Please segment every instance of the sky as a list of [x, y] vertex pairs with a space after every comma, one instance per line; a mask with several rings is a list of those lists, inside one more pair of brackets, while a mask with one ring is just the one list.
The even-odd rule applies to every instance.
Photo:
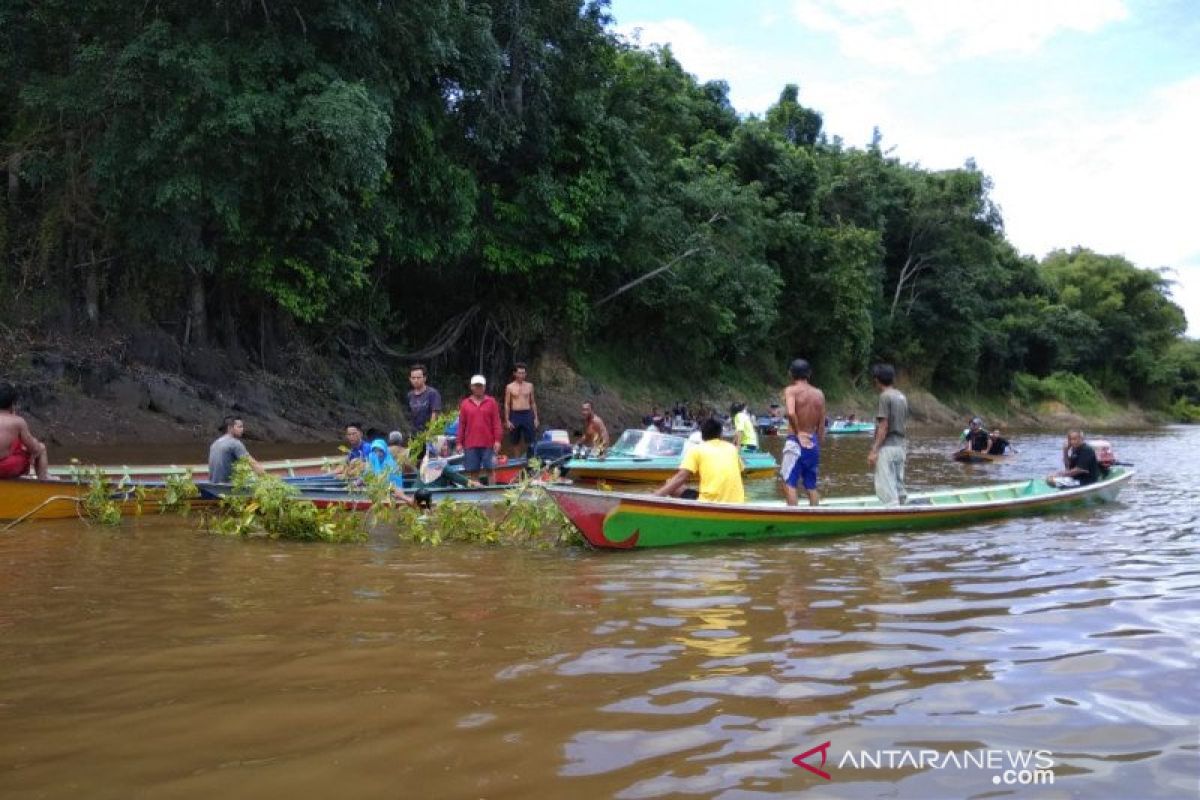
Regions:
[[740, 114], [763, 114], [788, 82], [800, 85], [800, 102], [824, 115], [824, 131], [851, 146], [865, 146], [878, 125], [883, 148], [904, 161], [935, 169], [959, 167], [970, 157], [994, 181], [992, 196], [1003, 211], [1007, 238], [1023, 253], [1041, 257], [1051, 250], [1083, 246], [1104, 254], [1121, 254], [1142, 268], [1168, 268], [1175, 300], [1187, 313], [1190, 336], [1200, 337], [1200, 2], [1187, 0], [611, 0], [616, 31], [644, 45], [667, 44], [685, 68], [703, 81], [720, 78], [729, 84], [731, 101]]

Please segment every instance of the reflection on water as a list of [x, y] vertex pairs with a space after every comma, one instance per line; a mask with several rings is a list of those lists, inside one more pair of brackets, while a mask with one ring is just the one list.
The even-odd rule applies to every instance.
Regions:
[[[1191, 459], [1200, 430], [1114, 435], [1121, 457], [1138, 463], [1140, 474], [1118, 505], [955, 530], [614, 554], [396, 545], [383, 531], [366, 547], [232, 542], [156, 518], [105, 531], [67, 523], [44, 524], [0, 537], [0, 796], [212, 798], [216, 796], [379, 797], [678, 796], [963, 797], [1015, 790], [1018, 796], [1194, 797], [1200, 779], [1196, 682], [1200, 573], [1196, 560], [1200, 470]], [[834, 751], [918, 742], [921, 747], [1043, 747], [1056, 752], [1056, 785], [1034, 796], [966, 773], [837, 769], [828, 783], [793, 765], [792, 757], [828, 739]], [[1013, 464], [967, 468], [945, 458], [953, 443], [918, 437], [908, 469], [914, 487], [1018, 479], [1055, 468], [1060, 437], [1029, 435]], [[864, 438], [834, 440], [824, 451], [824, 490], [837, 494], [870, 492]], [[771, 497], [776, 487], [765, 481], [754, 492]]]

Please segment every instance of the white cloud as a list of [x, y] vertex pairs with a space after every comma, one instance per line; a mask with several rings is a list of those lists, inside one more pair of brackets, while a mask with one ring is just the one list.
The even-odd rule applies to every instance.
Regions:
[[1035, 52], [1060, 31], [1093, 32], [1109, 23], [1125, 19], [1129, 14], [1122, 0], [902, 0], [794, 0], [793, 15], [807, 29], [833, 34], [845, 56], [875, 65], [895, 67], [913, 73], [928, 73], [947, 63], [979, 57]]

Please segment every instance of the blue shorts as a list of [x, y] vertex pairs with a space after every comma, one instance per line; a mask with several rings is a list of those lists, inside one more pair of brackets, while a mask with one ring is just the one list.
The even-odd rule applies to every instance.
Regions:
[[818, 442], [814, 437], [812, 447], [806, 448], [802, 447], [798, 439], [793, 435], [789, 435], [784, 446], [781, 462], [780, 476], [788, 486], [794, 489], [802, 482], [805, 489], [811, 491], [817, 488], [820, 454]]
[[465, 472], [475, 472], [484, 469], [492, 469], [494, 465], [494, 453], [492, 447], [474, 447], [464, 449], [462, 467]]
[[535, 441], [534, 415], [532, 409], [525, 410], [515, 410], [511, 412], [509, 420], [514, 427], [510, 434], [510, 440], [513, 445], [517, 445], [523, 440], [527, 446], [532, 447]]

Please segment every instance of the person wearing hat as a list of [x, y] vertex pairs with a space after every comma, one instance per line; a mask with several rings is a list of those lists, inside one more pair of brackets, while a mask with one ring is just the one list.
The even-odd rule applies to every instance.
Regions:
[[494, 458], [501, 448], [502, 430], [498, 403], [486, 393], [486, 381], [483, 375], [474, 375], [470, 381], [470, 394], [460, 402], [456, 451], [463, 454], [463, 468], [467, 473], [494, 468]]

